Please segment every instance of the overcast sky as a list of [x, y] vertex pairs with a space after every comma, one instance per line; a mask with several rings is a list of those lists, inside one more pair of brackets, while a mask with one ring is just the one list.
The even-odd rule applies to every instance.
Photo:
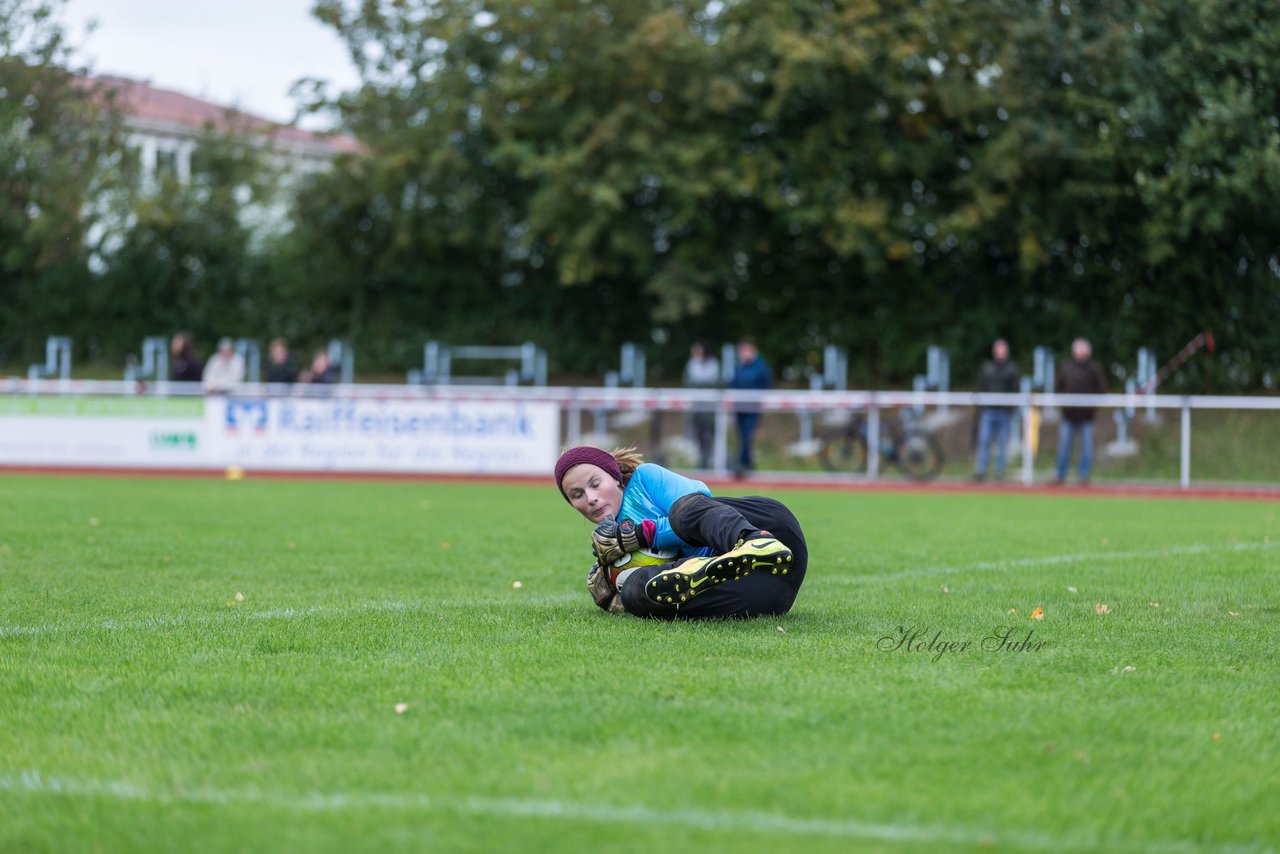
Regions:
[[[312, 0], [65, 0], [63, 24], [71, 43], [79, 47], [79, 59], [98, 73], [116, 74], [149, 81], [155, 85], [231, 106], [277, 121], [290, 121], [295, 108], [287, 92], [296, 79], [310, 76], [329, 80], [342, 90], [355, 86], [357, 75], [336, 32], [316, 21], [309, 13]], [[97, 29], [88, 35], [87, 24], [96, 18]], [[316, 127], [315, 120], [303, 124]]]

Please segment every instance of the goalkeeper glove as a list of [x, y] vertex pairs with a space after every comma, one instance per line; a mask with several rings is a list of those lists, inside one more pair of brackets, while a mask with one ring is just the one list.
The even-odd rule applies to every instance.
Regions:
[[625, 519], [619, 522], [612, 519], [607, 519], [598, 524], [592, 535], [593, 551], [602, 565], [611, 565], [626, 554], [650, 545], [644, 525], [637, 525], [630, 520]]
[[622, 604], [621, 597], [610, 581], [608, 569], [596, 564], [589, 573], [587, 579], [587, 588], [597, 605], [602, 609], [614, 614], [626, 613], [625, 609]]

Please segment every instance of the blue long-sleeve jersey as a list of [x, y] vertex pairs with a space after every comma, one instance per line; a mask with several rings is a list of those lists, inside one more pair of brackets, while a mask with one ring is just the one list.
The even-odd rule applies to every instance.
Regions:
[[708, 547], [695, 547], [682, 540], [673, 532], [668, 518], [671, 507], [678, 499], [691, 494], [712, 495], [704, 482], [688, 478], [655, 464], [646, 463], [639, 466], [632, 475], [625, 490], [617, 518], [631, 520], [639, 524], [646, 519], [656, 523], [652, 548], [661, 551], [674, 551], [683, 557], [714, 555], [714, 550]]

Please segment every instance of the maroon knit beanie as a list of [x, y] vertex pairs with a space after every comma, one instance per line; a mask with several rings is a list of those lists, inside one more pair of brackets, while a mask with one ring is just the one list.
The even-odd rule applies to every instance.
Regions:
[[562, 487], [562, 482], [565, 475], [574, 467], [581, 464], [591, 464], [599, 467], [620, 483], [623, 479], [621, 470], [615, 458], [608, 452], [592, 446], [577, 446], [567, 450], [560, 456], [555, 465], [554, 474], [557, 485], [565, 499], [569, 500]]

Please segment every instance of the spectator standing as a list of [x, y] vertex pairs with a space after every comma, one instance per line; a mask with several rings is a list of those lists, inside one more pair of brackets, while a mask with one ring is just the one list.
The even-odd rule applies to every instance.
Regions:
[[233, 339], [224, 337], [219, 340], [217, 352], [210, 358], [203, 371], [203, 387], [206, 394], [225, 394], [235, 386], [244, 382], [246, 370], [244, 359], [235, 351]]
[[[698, 464], [700, 469], [710, 469], [713, 465], [713, 452], [715, 433], [715, 404], [707, 402], [693, 404], [689, 420], [690, 430], [698, 452]], [[691, 388], [715, 388], [720, 385], [721, 373], [719, 360], [712, 356], [703, 342], [696, 342], [691, 346], [690, 357], [684, 370], [684, 386]]]
[[[1005, 473], [1010, 426], [1014, 408], [1007, 406], [982, 406], [979, 411], [977, 458], [974, 479], [980, 481], [986, 478], [989, 461], [991, 443], [996, 442], [995, 476], [1002, 479]], [[992, 346], [992, 358], [981, 365], [978, 387], [978, 393], [999, 393], [1012, 394], [1019, 392], [1020, 376], [1017, 366], [1010, 360], [1010, 349], [1005, 339], [997, 339]]]
[[[1080, 483], [1085, 486], [1089, 483], [1094, 441], [1094, 407], [1065, 407], [1062, 412], [1062, 419], [1056, 469], [1056, 483], [1064, 484], [1075, 440], [1079, 436], [1081, 447], [1078, 469]], [[1090, 341], [1078, 337], [1072, 344], [1072, 360], [1060, 367], [1056, 377], [1055, 391], [1064, 394], [1103, 394], [1105, 390], [1105, 380], [1101, 367], [1093, 360]]]
[[278, 384], [291, 384], [296, 382], [298, 373], [286, 341], [282, 337], [271, 340], [269, 347], [269, 364], [266, 377], [267, 383]]
[[[743, 337], [737, 345], [737, 361], [729, 387], [738, 390], [766, 390], [772, 387], [772, 378], [768, 364], [760, 354], [753, 339]], [[738, 465], [735, 470], [740, 477], [755, 467], [752, 449], [753, 438], [760, 418], [760, 407], [758, 403], [744, 403], [738, 405], [736, 415], [740, 441]]]
[[170, 345], [170, 379], [176, 382], [200, 382], [202, 378], [202, 365], [195, 352], [192, 336], [185, 332], [179, 332], [172, 337]]
[[314, 352], [310, 369], [301, 373], [300, 382], [314, 384], [334, 384], [338, 382], [338, 369], [330, 363], [328, 351], [321, 347]]

